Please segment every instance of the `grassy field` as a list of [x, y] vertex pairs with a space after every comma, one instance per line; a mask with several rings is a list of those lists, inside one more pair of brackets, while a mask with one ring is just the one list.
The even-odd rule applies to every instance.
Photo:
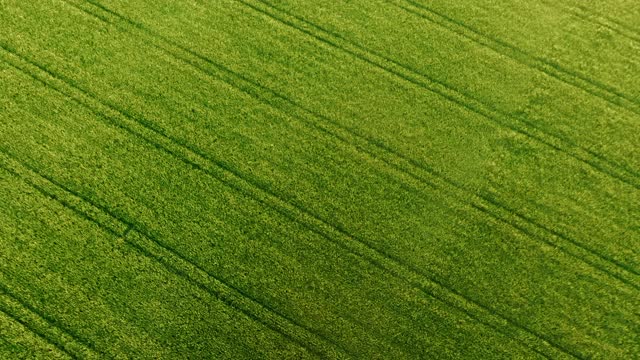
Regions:
[[0, 5], [0, 359], [293, 359], [314, 358], [337, 359], [631, 359], [640, 357], [640, 23], [640, 8], [631, 0], [605, 0], [592, 5], [575, 0], [547, 1], [301, 0], [135, 0], [1, 0]]

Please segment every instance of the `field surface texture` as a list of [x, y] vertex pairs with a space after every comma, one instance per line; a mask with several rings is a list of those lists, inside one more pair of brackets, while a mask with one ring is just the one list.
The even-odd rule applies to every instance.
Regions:
[[405, 0], [88, 0], [0, 0], [0, 359], [640, 359], [640, 10], [637, 1]]

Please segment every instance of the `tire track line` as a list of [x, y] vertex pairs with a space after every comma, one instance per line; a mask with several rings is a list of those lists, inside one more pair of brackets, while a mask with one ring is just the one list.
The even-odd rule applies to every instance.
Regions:
[[[533, 332], [514, 321], [477, 302], [433, 279], [419, 273], [401, 259], [392, 257], [372, 247], [365, 242], [315, 216], [308, 210], [287, 202], [272, 193], [264, 184], [254, 183], [236, 174], [234, 169], [223, 163], [218, 163], [193, 151], [183, 144], [151, 129], [123, 110], [117, 109], [112, 105], [101, 102], [101, 107], [106, 107], [105, 112], [112, 115], [108, 118], [93, 109], [94, 113], [112, 125], [117, 120], [118, 127], [139, 137], [158, 149], [171, 155], [195, 168], [216, 178], [234, 190], [274, 210], [292, 221], [297, 222], [326, 239], [362, 258], [374, 265], [415, 286], [422, 291], [467, 314], [480, 323], [502, 332], [504, 327], [509, 328], [509, 335], [517, 334], [517, 338], [526, 346], [536, 352], [563, 353], [569, 354], [570, 350], [564, 348], [543, 335]], [[73, 82], [52, 72], [13, 52], [14, 55], [31, 64], [52, 78], [74, 88]], [[74, 99], [82, 105], [91, 109], [91, 105], [86, 104], [43, 80], [33, 77], [39, 81]], [[83, 97], [90, 97], [98, 101], [94, 95], [78, 88]], [[7, 52], [7, 46], [2, 46]]]
[[[6, 310], [6, 306], [4, 306], [2, 298], [2, 294], [0, 294], [0, 314], [3, 314], [14, 321], [19, 324], [28, 331], [32, 333], [37, 337], [43, 340], [47, 343], [51, 345], [56, 349], [62, 353], [73, 359], [77, 359], [77, 357], [73, 354], [68, 351], [57, 341], [48, 337], [39, 330], [30, 325], [29, 323], [19, 318], [19, 317], [9, 310]], [[12, 344], [7, 341], [6, 344]], [[1, 341], [5, 339], [0, 338]]]
[[[640, 275], [638, 272], [609, 257], [600, 254], [594, 250], [587, 247], [583, 244], [579, 242], [569, 238], [564, 235], [558, 233], [554, 233], [549, 229], [544, 228], [546, 231], [552, 233], [557, 237], [561, 238], [569, 242], [578, 247], [581, 247], [585, 251], [599, 257], [606, 262], [610, 262], [615, 265], [619, 266], [625, 270], [630, 272], [636, 275]], [[453, 185], [457, 188], [462, 191], [466, 191], [461, 185], [457, 184], [453, 184], [450, 179], [445, 179], [445, 181]], [[424, 169], [428, 172], [435, 176], [444, 177], [442, 174], [436, 175], [434, 169]], [[504, 205], [493, 202], [493, 206], [497, 206], [500, 208], [504, 208]], [[518, 218], [532, 220], [520, 214], [516, 214]], [[540, 228], [543, 227], [541, 224], [533, 222], [533, 225]], [[561, 148], [550, 145], [559, 151], [564, 152]], [[414, 162], [413, 166], [424, 167], [424, 165], [420, 166], [420, 165]], [[396, 153], [387, 147], [384, 149]], [[374, 144], [379, 146], [381, 145], [378, 141]], [[513, 213], [514, 209], [507, 209]], [[543, 143], [546, 141], [538, 139]], [[310, 24], [311, 27], [316, 25]], [[527, 135], [520, 132], [520, 134]], [[488, 199], [482, 198], [486, 201]], [[511, 129], [517, 132], [517, 130]], [[473, 193], [472, 196], [476, 196]]]
[[[290, 318], [222, 280], [161, 242], [147, 230], [115, 214], [107, 208], [78, 193], [44, 174], [0, 148], [0, 166], [29, 185], [48, 198], [57, 202], [83, 219], [95, 224], [104, 231], [123, 240], [143, 255], [160, 264], [173, 274], [183, 278], [231, 308], [243, 314], [252, 320], [282, 335], [289, 340], [321, 358], [340, 358], [340, 355], [329, 349], [322, 342], [315, 339], [316, 337], [340, 347], [313, 330], [299, 324]], [[113, 227], [114, 223], [118, 223], [117, 229]], [[48, 182], [47, 186], [42, 186], [43, 182]]]
[[[267, 304], [260, 302], [249, 294], [243, 291], [228, 285], [190, 259], [136, 230], [132, 231], [124, 237], [129, 244], [149, 258], [163, 265], [175, 274], [188, 280], [202, 290], [211, 294], [226, 305], [242, 313], [254, 321], [260, 323], [282, 335], [292, 342], [300, 346], [319, 358], [342, 358], [338, 351], [329, 349], [314, 338], [318, 338], [347, 353], [345, 349], [330, 339], [318, 332], [301, 324], [287, 316], [282, 314]], [[348, 356], [356, 356], [350, 352]]]
[[546, 0], [540, 2], [550, 7], [555, 8], [571, 14], [581, 19], [606, 28], [634, 42], [640, 43], [640, 33], [636, 30], [616, 20], [601, 14], [595, 12], [587, 7], [580, 5], [571, 5], [558, 2], [551, 2]]
[[[451, 96], [450, 100], [456, 102], [461, 106], [486, 118], [513, 131], [538, 141], [570, 156], [602, 172], [620, 180], [635, 188], [640, 190], [640, 185], [625, 181], [609, 171], [590, 161], [588, 162], [570, 153], [561, 147], [562, 139], [556, 138], [552, 138], [554, 143], [545, 140], [543, 135], [536, 135], [529, 132], [525, 129], [515, 128], [507, 125], [502, 121], [498, 121], [496, 116], [501, 115], [506, 118], [508, 115], [500, 112], [496, 109], [484, 107], [484, 104], [472, 98], [468, 98], [469, 104], [461, 100], [459, 102]], [[293, 21], [296, 21], [316, 31], [324, 32], [325, 30], [305, 20], [285, 12], [268, 4], [264, 5], [280, 12], [294, 20], [281, 19], [267, 10], [262, 9], [248, 5], [253, 9], [267, 16], [288, 26], [296, 29], [325, 43], [349, 53], [358, 58], [384, 70], [382, 66], [339, 46], [329, 40], [325, 40], [322, 36], [314, 34], [313, 31], [296, 25]], [[432, 81], [427, 77], [422, 75], [410, 69], [406, 68], [390, 59], [386, 58], [374, 53], [369, 53], [375, 57], [379, 57], [407, 70], [417, 76], [421, 76]], [[443, 83], [437, 83], [450, 88], [452, 93], [456, 93], [464, 97], [468, 95], [460, 93]], [[348, 43], [348, 41], [339, 36], [328, 33], [329, 36], [335, 37]], [[405, 79], [414, 82], [410, 78], [398, 73], [397, 75]], [[575, 143], [567, 144], [579, 150], [580, 148]], [[235, 0], [247, 5], [249, 3], [245, 0]], [[608, 258], [602, 255], [602, 260], [607, 261], [612, 261]], [[356, 48], [361, 48], [356, 44], [350, 44]], [[584, 249], [590, 252], [595, 252], [591, 249]], [[362, 48], [363, 53], [369, 50]], [[583, 246], [581, 243], [575, 242], [579, 246]], [[265, 3], [261, 0], [256, 0], [261, 3]], [[431, 90], [421, 85], [428, 90]], [[550, 136], [549, 134], [543, 133], [544, 134]]]
[[[496, 53], [509, 58], [532, 69], [537, 70], [564, 83], [640, 116], [640, 103], [610, 86], [584, 76], [575, 71], [565, 68], [560, 65], [530, 54], [493, 36], [481, 32], [461, 22], [416, 2], [409, 0], [385, 0], [389, 3], [408, 12], [435, 24], [457, 35], [465, 38]], [[637, 179], [640, 175], [638, 171], [630, 168], [593, 151], [583, 147], [560, 135], [543, 129], [519, 115], [502, 113], [506, 116], [523, 123], [549, 136], [561, 140], [573, 148], [579, 148], [583, 155], [593, 157], [600, 163], [598, 166], [611, 168], [607, 171], [617, 172], [616, 176], [634, 178], [634, 186], [638, 185]], [[401, 2], [407, 3], [411, 5], [402, 5]]]
[[[550, 236], [557, 239], [561, 239], [569, 243], [559, 248], [570, 256], [578, 259], [638, 290], [638, 285], [624, 278], [624, 275], [616, 274], [616, 269], [611, 270], [604, 266], [598, 264], [599, 259], [611, 262], [615, 265], [620, 265], [620, 263], [616, 264], [614, 259], [609, 258], [603, 259], [603, 256], [593, 250], [588, 248], [584, 249], [583, 245], [553, 230], [547, 228], [540, 224], [534, 222], [530, 219], [516, 213], [518, 220], [523, 220], [531, 222], [533, 226], [546, 231], [546, 235], [535, 235], [529, 230], [523, 229], [522, 225], [516, 225], [513, 220], [508, 220], [487, 212], [487, 207], [486, 203], [488, 202], [507, 213], [515, 212], [513, 209], [505, 209], [504, 205], [482, 198], [485, 203], [479, 205], [473, 204], [472, 207], [477, 210], [489, 214], [494, 218], [513, 227], [528, 236], [542, 241], [557, 248], [558, 244], [548, 241], [545, 236]], [[330, 120], [301, 107], [290, 100], [283, 97], [268, 89], [269, 96], [266, 100], [264, 95], [256, 94], [255, 90], [251, 90], [247, 91], [246, 87], [238, 86], [238, 74], [231, 82], [228, 78], [222, 80], [226, 82], [251, 96], [256, 98], [261, 101], [271, 105], [275, 103], [281, 104], [284, 102], [288, 108], [297, 107], [294, 111], [298, 113], [302, 110], [316, 118], [322, 118], [330, 122]], [[386, 160], [383, 156], [382, 160], [392, 167], [410, 175], [415, 179], [433, 187], [434, 185], [423, 177], [417, 177], [409, 171], [399, 169], [393, 160]], [[341, 140], [349, 144], [349, 141], [344, 139], [344, 134], [337, 134], [335, 129], [314, 125], [313, 127], [320, 131], [324, 132]], [[220, 78], [213, 74], [192, 61], [179, 56], [166, 49], [162, 48], [160, 49], [198, 68], [205, 73], [215, 78]], [[191, 55], [196, 56], [209, 63], [217, 70], [219, 70], [218, 65], [203, 57], [175, 44], [183, 51], [189, 51]], [[139, 29], [149, 32], [151, 32], [139, 24], [135, 24], [119, 15], [107, 10], [112, 15], [124, 20]], [[366, 139], [369, 144], [382, 148], [388, 152], [393, 153], [392, 149], [387, 148], [382, 144], [372, 139]], [[429, 175], [444, 178], [446, 182], [452, 183], [450, 179], [446, 179], [442, 174], [438, 174], [432, 169], [428, 169]], [[364, 150], [364, 152], [368, 153], [375, 158], [377, 156], [369, 150]], [[412, 165], [419, 168], [424, 166], [424, 165], [413, 162]], [[462, 191], [466, 191], [458, 184], [452, 185]], [[623, 269], [633, 273], [635, 271], [625, 266]], [[595, 259], [584, 260], [584, 256], [593, 258], [595, 254]], [[252, 83], [254, 88], [256, 87], [260, 88], [262, 85]], [[342, 132], [350, 133], [348, 129], [341, 128]], [[300, 119], [304, 121], [304, 116], [297, 115]], [[360, 145], [356, 145], [360, 150], [364, 149]], [[363, 137], [360, 135], [351, 134], [351, 137], [356, 136]], [[105, 16], [96, 16], [104, 20]], [[242, 81], [250, 81], [245, 78], [241, 78]], [[475, 194], [471, 194], [472, 197], [480, 197]], [[567, 247], [573, 248], [568, 252]], [[223, 71], [228, 72], [230, 71], [223, 68]], [[579, 255], [581, 251], [584, 255]], [[161, 36], [157, 36], [165, 40]], [[394, 159], [396, 163], [398, 159]]]
[[[575, 155], [575, 151], [580, 152], [581, 148], [573, 143], [567, 143], [576, 150], [572, 153], [562, 148], [563, 140], [552, 135], [542, 132], [537, 135], [523, 127], [515, 128], [504, 121], [498, 120], [497, 116], [507, 117], [508, 115], [492, 108], [487, 108], [481, 103], [472, 98], [468, 98], [469, 102], [457, 98], [445, 96], [450, 100], [456, 102], [461, 106], [520, 134], [529, 137], [558, 151], [566, 154], [579, 161], [584, 163], [601, 172], [617, 179], [640, 190], [640, 185], [636, 184], [635, 178], [624, 178], [613, 172], [608, 164], [603, 164], [609, 168], [604, 168], [602, 163], [597, 163], [589, 159], [589, 155], [596, 156], [596, 161], [603, 158], [589, 150], [586, 155], [580, 156]], [[316, 35], [312, 31], [296, 25], [293, 21], [297, 21], [318, 32], [324, 30], [315, 25], [287, 13], [283, 13], [295, 20], [284, 20], [266, 10], [248, 5], [253, 9], [288, 26], [299, 30], [306, 34], [349, 53], [360, 59], [378, 67], [385, 69], [384, 67], [330, 41]], [[638, 276], [639, 272], [610, 257], [601, 254], [581, 243], [556, 232], [554, 235], [569, 241], [574, 245], [582, 248], [587, 252], [600, 257], [602, 261], [609, 262]], [[424, 88], [431, 90], [420, 83], [414, 81], [400, 73], [391, 70], [389, 71]], [[529, 122], [519, 119], [524, 123], [531, 125], [536, 130], [540, 130]], [[400, 67], [404, 67], [390, 59], [383, 58]], [[454, 93], [458, 93], [453, 89], [451, 89], [445, 84], [438, 82]], [[412, 70], [404, 68], [415, 75], [422, 76]], [[551, 137], [552, 143], [544, 139], [544, 137]], [[246, 4], [246, 0], [236, 0]], [[277, 11], [281, 11], [267, 4], [267, 5]], [[374, 57], [379, 55], [371, 53]], [[336, 35], [337, 39], [343, 39]], [[362, 52], [368, 52], [364, 48]], [[435, 92], [444, 96], [441, 92]], [[463, 98], [466, 94], [460, 94]], [[524, 216], [518, 214], [520, 218]], [[540, 224], [535, 224], [540, 228]]]
[[[534, 57], [519, 49], [498, 39], [478, 31], [470, 27], [463, 23], [450, 18], [443, 14], [434, 11], [411, 0], [401, 0], [405, 2], [412, 4], [428, 13], [420, 12], [398, 4], [399, 1], [390, 0], [392, 4], [438, 25], [450, 31], [468, 39], [480, 45], [485, 46], [497, 53], [511, 58], [525, 65], [539, 70], [566, 83], [563, 79], [544, 69], [544, 65], [534, 64], [537, 62], [545, 62], [545, 60]], [[587, 149], [581, 148], [588, 154], [600, 161], [602, 163], [608, 163], [608, 166], [619, 168], [635, 177], [640, 177], [639, 173], [618, 163], [605, 158], [601, 155]], [[640, 272], [612, 258], [599, 254], [592, 249], [585, 246], [585, 250], [595, 255], [604, 257], [603, 259], [612, 263], [635, 275], [640, 275]], [[547, 232], [564, 239], [578, 246], [582, 246], [579, 242], [565, 237], [564, 235], [550, 229], [544, 228]], [[572, 147], [578, 147], [580, 146], [571, 141], [558, 135], [549, 133], [550, 136], [556, 137]], [[534, 128], [538, 128], [535, 124], [523, 119], [517, 119]], [[544, 227], [543, 225], [533, 222], [537, 227]], [[528, 217], [515, 213], [520, 218], [526, 218]], [[577, 85], [567, 83], [584, 90]], [[506, 208], [503, 203], [499, 207]], [[522, 56], [516, 56], [512, 54], [519, 54]], [[563, 71], [560, 67], [557, 71]], [[531, 218], [527, 220], [534, 222]], [[637, 288], [637, 284], [632, 286]], [[602, 171], [608, 174], [608, 171]], [[639, 187], [632, 185], [637, 189]]]
[[96, 224], [104, 231], [116, 237], [120, 237], [127, 232], [128, 228], [126, 224], [119, 221], [115, 221], [108, 215], [102, 212], [100, 208], [82, 198], [75, 196], [69, 196], [69, 192], [53, 179], [39, 172], [34, 168], [28, 164], [22, 161], [5, 149], [0, 146], [0, 168], [4, 169], [36, 190], [43, 196], [60, 204], [67, 209], [73, 212], [78, 216], [85, 220]]
[[[435, 24], [459, 36], [489, 49], [498, 54], [509, 58], [525, 66], [539, 71], [564, 83], [611, 103], [611, 101], [591, 92], [580, 85], [581, 75], [541, 58], [532, 55], [510, 44], [495, 37], [479, 31], [464, 23], [447, 16], [430, 8], [410, 0], [383, 0], [388, 3]], [[640, 172], [607, 158], [600, 154], [580, 146], [581, 151], [612, 167], [624, 172], [629, 176], [636, 178], [640, 177]], [[522, 116], [501, 112], [506, 116], [544, 133], [551, 137], [555, 137], [573, 147], [580, 147], [576, 143], [558, 134], [546, 131]], [[638, 113], [622, 106], [625, 110]], [[410, 4], [401, 6], [402, 2]], [[464, 95], [471, 97], [468, 93]], [[617, 106], [621, 105], [613, 103]]]
[[[139, 26], [135, 26], [139, 28], [141, 27]], [[108, 10], [106, 10], [110, 12], [112, 11]], [[120, 17], [119, 14], [118, 17]], [[232, 85], [233, 85], [233, 84], [232, 83]]]
[[[9, 62], [9, 64], [21, 71], [26, 73], [34, 79], [59, 92], [65, 96], [70, 98], [80, 105], [92, 111], [97, 116], [107, 122], [107, 124], [114, 126], [126, 132], [135, 137], [140, 139], [161, 151], [167, 153], [191, 166], [204, 172], [211, 176], [211, 174], [190, 160], [181, 156], [177, 153], [167, 149], [130, 129], [123, 126], [106, 117], [94, 109], [74, 97], [64, 92], [42, 80], [25, 70]], [[95, 203], [57, 182], [51, 178], [49, 178], [32, 168], [31, 171], [38, 174], [50, 182], [90, 204], [117, 219], [121, 221], [126, 226], [130, 226], [143, 233], [155, 241], [158, 246], [162, 247], [171, 252], [176, 252], [155, 239], [153, 235], [134, 225], [132, 221], [123, 219], [110, 212], [108, 209]], [[290, 321], [292, 325], [298, 329], [289, 331], [281, 334], [287, 338], [295, 336], [292, 340], [297, 340], [298, 334], [302, 334], [311, 333], [334, 345], [337, 348], [343, 349], [340, 345], [327, 338], [323, 335], [317, 332], [311, 328], [298, 323], [282, 313], [276, 312], [275, 315]], [[321, 355], [331, 353], [327, 351], [320, 352], [319, 347], [308, 347], [314, 344], [308, 344], [304, 345], [298, 344], [318, 356], [322, 357]], [[209, 275], [240, 294], [245, 294], [241, 291], [211, 274]], [[109, 227], [104, 227], [105, 230], [114, 235], [122, 236], [122, 233], [118, 233]], [[274, 326], [281, 326], [278, 324], [275, 325], [265, 321], [262, 324], [275, 331]], [[265, 304], [259, 303], [262, 307], [273, 312], [277, 311]], [[48, 194], [47, 196], [55, 200], [59, 200], [59, 196]], [[80, 216], [88, 220], [87, 215], [77, 211]], [[257, 315], [244, 313], [248, 316], [253, 319]], [[66, 206], [70, 204], [66, 199], [62, 204]], [[251, 298], [247, 300], [257, 302], [257, 300]], [[77, 209], [73, 207], [68, 207], [76, 212]], [[220, 177], [213, 177], [220, 182]], [[0, 48], [6, 49], [1, 43]], [[182, 256], [176, 253], [177, 258]], [[183, 272], [176, 274], [182, 276]], [[41, 190], [41, 188], [36, 187], [37, 190]], [[199, 265], [193, 264], [196, 268]], [[236, 309], [243, 312], [243, 309]], [[224, 181], [223, 184], [227, 185]], [[344, 348], [343, 351], [347, 352]], [[51, 74], [49, 76], [55, 76]], [[79, 89], [77, 91], [83, 91]], [[84, 96], [90, 96], [86, 94]], [[27, 165], [23, 163], [25, 167]]]
[[111, 217], [107, 216], [99, 209], [89, 205], [85, 202], [76, 198], [68, 197], [65, 191], [57, 187], [50, 186], [51, 181], [41, 176], [34, 176], [35, 172], [32, 168], [27, 167], [21, 163], [5, 149], [0, 146], [0, 168], [4, 169], [11, 174], [21, 179], [40, 193], [46, 197], [59, 203], [65, 207], [75, 212], [84, 219], [90, 221], [102, 224], [104, 229], [110, 233], [116, 235], [122, 234], [125, 230], [125, 226], [118, 221], [114, 221]]
[[6, 314], [32, 332], [74, 359], [97, 359], [107, 356], [96, 349], [94, 344], [83, 339], [72, 330], [61, 324], [57, 324], [56, 321], [21, 298], [12, 291], [7, 284], [10, 276], [0, 269], [0, 311]]
[[568, 84], [618, 106], [640, 115], [639, 102], [611, 86], [567, 68], [555, 62], [531, 54], [526, 51], [486, 33], [477, 30], [461, 21], [452, 18], [425, 5], [412, 0], [401, 0], [411, 6], [400, 5], [398, 0], [386, 0], [392, 4], [418, 16], [431, 21], [453, 32], [488, 48], [499, 54], [506, 56]]
[[[444, 175], [421, 163], [412, 160], [394, 150], [377, 140], [345, 127], [330, 119], [310, 110], [279, 94], [196, 53], [191, 50], [173, 42], [135, 22], [99, 5], [94, 5], [107, 14], [96, 15], [92, 11], [71, 4], [75, 7], [88, 14], [104, 21], [110, 16], [115, 17], [115, 21], [106, 21], [111, 25], [118, 26], [116, 22], [120, 20], [151, 37], [150, 42], [156, 38], [173, 49], [151, 43], [158, 49], [198, 69], [207, 75], [215, 79], [224, 81], [242, 92], [288, 115], [294, 114], [297, 119], [314, 130], [326, 134], [357, 148], [358, 150], [386, 163], [392, 168], [408, 174], [413, 178], [435, 189], [435, 184], [424, 177], [415, 177], [415, 169], [408, 170], [399, 168], [396, 162], [400, 159], [418, 169], [425, 171], [431, 176], [445, 180], [444, 189], [453, 186], [456, 191], [465, 192], [474, 199], [481, 199], [485, 203], [489, 202], [500, 211], [507, 210], [514, 213], [518, 219], [525, 219], [531, 222], [532, 226], [544, 230], [550, 236], [565, 243], [560, 249], [566, 252], [567, 245], [573, 252], [568, 254], [581, 260], [592, 266], [637, 289], [637, 285], [624, 278], [624, 274], [613, 275], [617, 270], [607, 270], [607, 265], [597, 265], [598, 261], [608, 262], [632, 274], [639, 275], [637, 271], [610, 257], [600, 254], [593, 249], [567, 236], [549, 229], [530, 218], [518, 213], [513, 209], [505, 208], [505, 205], [468, 191], [461, 185], [455, 183]], [[206, 158], [208, 156], [197, 149], [185, 144], [191, 150]], [[595, 256], [601, 259], [595, 260], [583, 260], [581, 256], [591, 257]], [[189, 58], [193, 57], [205, 63], [205, 66]], [[252, 178], [253, 182], [261, 183], [260, 179]], [[323, 121], [308, 121], [308, 117]], [[214, 71], [209, 70], [206, 65], [213, 67]], [[550, 244], [543, 236], [542, 241]], [[377, 150], [384, 150], [381, 155]], [[372, 152], [371, 147], [377, 149]], [[518, 226], [514, 228], [521, 230]], [[182, 55], [178, 53], [187, 53]]]
[[[495, 123], [539, 142], [578, 161], [587, 165], [592, 168], [640, 190], [640, 181], [637, 174], [628, 174], [628, 171], [608, 160], [604, 161], [601, 156], [576, 144], [544, 130], [522, 117], [506, 113], [485, 102], [481, 101], [462, 91], [456, 89], [445, 83], [421, 73], [388, 57], [371, 51], [336, 34], [295, 15], [289, 13], [261, 0], [250, 2], [246, 0], [236, 0], [265, 16], [303, 33], [329, 46], [349, 54], [353, 57], [442, 97], [449, 101], [454, 103]], [[255, 2], [262, 4], [256, 6]]]

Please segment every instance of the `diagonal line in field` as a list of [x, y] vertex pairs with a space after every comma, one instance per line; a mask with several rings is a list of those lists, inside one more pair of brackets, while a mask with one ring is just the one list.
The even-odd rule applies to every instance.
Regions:
[[[510, 328], [510, 332], [518, 334], [516, 338], [532, 350], [540, 353], [539, 346], [554, 353], [558, 350], [568, 353], [541, 334], [535, 333], [513, 320], [508, 318], [454, 290], [431, 276], [408, 264], [403, 260], [380, 251], [342, 229], [338, 228], [315, 216], [307, 210], [280, 198], [263, 185], [254, 183], [238, 174], [227, 165], [215, 162], [202, 155], [195, 152], [183, 143], [162, 134], [145, 124], [146, 120], [138, 118], [123, 110], [101, 101], [94, 95], [79, 87], [72, 81], [21, 56], [14, 50], [1, 46], [9, 53], [36, 68], [48, 77], [64, 83], [63, 87], [68, 87], [72, 89], [60, 90], [60, 84], [53, 85], [45, 80], [38, 79], [36, 75], [26, 72], [39, 81], [74, 99], [80, 104], [91, 110], [109, 123], [145, 140], [158, 149], [171, 155], [197, 169], [212, 176], [236, 191], [269, 207], [291, 220], [297, 222], [328, 240], [365, 259], [373, 265], [385, 270], [431, 296], [461, 311], [482, 324], [502, 333], [504, 327]], [[78, 100], [78, 95], [70, 95], [68, 91], [81, 93], [80, 97], [93, 99], [100, 104], [87, 105], [86, 99]], [[104, 107], [113, 115], [106, 117], [103, 113], [95, 111], [94, 106]], [[13, 64], [18, 70], [25, 71], [20, 65]]]
[[[83, 219], [95, 224], [107, 233], [122, 239], [139, 252], [163, 266], [176, 275], [185, 279], [235, 310], [240, 312], [251, 319], [281, 334], [286, 338], [321, 358], [333, 353], [320, 341], [315, 340], [314, 336], [330, 342], [320, 334], [299, 324], [294, 320], [238, 289], [181, 255], [175, 250], [159, 241], [154, 235], [114, 213], [109, 209], [78, 193], [20, 160], [4, 149], [0, 148], [0, 166], [32, 187], [46, 197], [59, 203]], [[113, 226], [114, 221], [122, 224], [117, 231]], [[141, 236], [134, 236], [137, 232]]]

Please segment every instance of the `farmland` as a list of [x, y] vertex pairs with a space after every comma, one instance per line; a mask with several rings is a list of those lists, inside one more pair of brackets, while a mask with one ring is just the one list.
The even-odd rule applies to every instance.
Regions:
[[609, 0], [588, 6], [573, 0], [530, 2], [389, 0], [381, 1], [219, 0], [215, 1], [81, 0], [14, 1], [0, 1], [0, 358], [273, 359], [450, 359], [473, 358], [630, 359], [640, 355], [640, 12], [631, 0]]

